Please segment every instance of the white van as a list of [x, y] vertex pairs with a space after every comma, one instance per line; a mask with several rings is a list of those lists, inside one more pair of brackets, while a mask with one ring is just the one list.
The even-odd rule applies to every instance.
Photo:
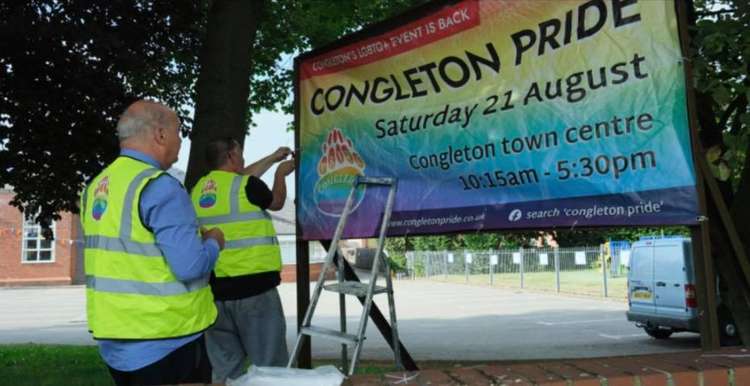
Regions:
[[[628, 293], [629, 311], [627, 311], [627, 319], [634, 322], [653, 338], [665, 339], [675, 332], [685, 331], [698, 332], [699, 328], [691, 239], [683, 237], [644, 237], [632, 245], [628, 278]], [[720, 306], [718, 312], [722, 344], [731, 344], [738, 343], [736, 328], [729, 313], [724, 307]]]

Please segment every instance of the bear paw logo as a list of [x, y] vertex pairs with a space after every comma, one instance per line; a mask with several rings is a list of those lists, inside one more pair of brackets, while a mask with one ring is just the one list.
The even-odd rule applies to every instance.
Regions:
[[106, 210], [108, 205], [109, 181], [108, 175], [106, 176], [98, 183], [94, 193], [94, 199], [92, 211], [92, 216], [94, 220], [99, 221], [102, 217]]
[[201, 194], [199, 198], [199, 206], [202, 208], [210, 208], [214, 206], [216, 202], [217, 192], [217, 187], [215, 181], [209, 178], [204, 184], [201, 190]]
[[[355, 178], [364, 175], [365, 163], [354, 148], [352, 141], [343, 134], [339, 128], [332, 128], [321, 148], [322, 155], [318, 163], [317, 170], [319, 177], [314, 190], [314, 196], [318, 209], [325, 215], [338, 216], [342, 213], [345, 202]], [[356, 210], [364, 197], [365, 189], [359, 189], [355, 194], [352, 211]]]

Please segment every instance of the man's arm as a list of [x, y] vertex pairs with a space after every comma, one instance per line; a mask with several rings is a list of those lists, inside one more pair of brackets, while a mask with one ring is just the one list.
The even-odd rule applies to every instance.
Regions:
[[256, 177], [260, 177], [275, 163], [283, 160], [293, 152], [287, 147], [279, 147], [276, 151], [269, 155], [245, 167], [241, 172], [241, 174], [246, 175], [252, 175]]
[[294, 171], [295, 165], [293, 158], [292, 160], [285, 161], [279, 164], [276, 171], [272, 191], [273, 198], [268, 208], [270, 210], [277, 211], [283, 208], [287, 193], [285, 178]]
[[163, 253], [174, 275], [181, 281], [187, 281], [205, 277], [213, 270], [216, 261], [223, 241], [223, 234], [219, 231], [207, 232], [204, 241], [200, 236], [196, 215], [188, 194], [176, 179], [166, 174], [150, 182], [142, 192], [140, 204], [140, 212], [143, 223], [152, 230], [155, 235], [157, 245]]

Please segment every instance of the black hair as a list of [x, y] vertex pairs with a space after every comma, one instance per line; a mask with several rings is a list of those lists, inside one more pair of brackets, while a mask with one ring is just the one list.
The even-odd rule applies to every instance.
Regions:
[[207, 145], [205, 151], [205, 159], [210, 169], [217, 169], [227, 162], [228, 154], [230, 151], [236, 147], [240, 147], [240, 142], [231, 137], [225, 137], [210, 141]]

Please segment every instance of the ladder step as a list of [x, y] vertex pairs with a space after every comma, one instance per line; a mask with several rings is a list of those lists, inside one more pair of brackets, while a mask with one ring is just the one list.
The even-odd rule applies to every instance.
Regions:
[[384, 185], [389, 186], [395, 184], [395, 179], [388, 177], [369, 177], [359, 176], [355, 182], [361, 184], [380, 185]]
[[351, 345], [355, 345], [359, 340], [356, 335], [349, 334], [340, 332], [340, 331], [325, 328], [314, 326], [310, 326], [308, 327], [304, 327], [301, 329], [301, 333], [312, 337], [322, 337], [327, 338], [338, 341], [345, 344]]
[[[301, 328], [287, 364], [288, 368], [297, 363], [302, 348], [303, 336], [314, 336], [329, 339], [351, 347], [354, 351], [348, 364], [347, 347], [342, 347], [342, 364], [348, 376], [352, 375], [359, 359], [365, 338], [364, 333], [372, 307], [377, 307], [373, 301], [373, 295], [381, 293], [387, 293], [391, 324], [392, 340], [398, 342], [398, 334], [392, 284], [387, 264], [380, 255], [383, 250], [383, 246], [393, 208], [397, 182], [397, 178], [380, 176], [375, 177], [357, 176], [354, 180], [331, 241], [331, 246], [336, 247], [345, 229], [346, 222], [354, 201], [354, 197], [361, 185], [373, 185], [387, 188], [388, 193], [381, 219], [377, 250], [378, 259], [374, 261], [370, 271], [372, 280], [365, 283], [359, 282], [354, 276], [353, 281], [337, 281], [325, 286], [325, 275], [320, 275], [308, 308], [301, 324]], [[356, 335], [350, 334], [334, 329], [312, 326], [311, 322], [323, 289], [344, 295], [354, 295], [360, 298], [363, 308]], [[345, 300], [344, 296], [339, 296], [341, 325], [343, 330], [346, 330]], [[377, 278], [381, 273], [376, 269], [383, 262], [382, 272], [386, 280], [386, 286], [377, 286]], [[331, 249], [328, 254], [324, 265], [326, 269], [332, 264], [335, 250]], [[394, 349], [394, 355], [397, 367], [402, 367], [400, 361], [399, 345], [395, 344]]]
[[[369, 288], [369, 283], [365, 283], [354, 281], [345, 281], [341, 283], [335, 283], [324, 286], [324, 289], [333, 292], [357, 296], [358, 297], [363, 297], [367, 296], [367, 292]], [[388, 288], [376, 285], [373, 294], [386, 293]]]

